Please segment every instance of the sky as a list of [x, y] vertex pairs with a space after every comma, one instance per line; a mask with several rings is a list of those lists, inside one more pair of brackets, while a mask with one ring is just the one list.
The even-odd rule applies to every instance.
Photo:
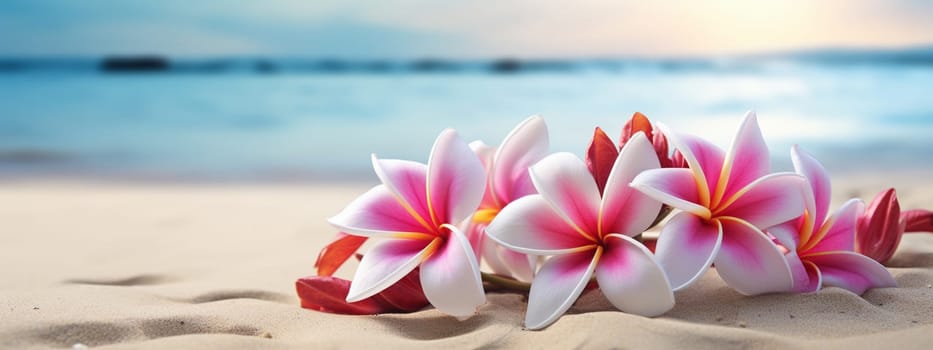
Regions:
[[369, 1], [357, 0], [266, 0], [262, 1], [122, 0], [6, 0], [0, 4], [0, 57], [97, 56], [112, 54], [158, 54], [176, 57], [263, 56], [318, 57], [357, 59], [384, 58], [487, 58], [666, 57], [707, 56], [829, 48], [892, 48], [933, 44], [933, 1], [915, 0], [736, 1], [718, 0], [679, 2], [667, 1], [581, 0], [576, 1], [404, 0]]

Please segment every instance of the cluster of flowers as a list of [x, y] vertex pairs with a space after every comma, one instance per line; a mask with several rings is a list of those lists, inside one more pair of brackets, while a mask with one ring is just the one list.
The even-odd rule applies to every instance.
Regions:
[[[562, 316], [585, 290], [597, 288], [620, 311], [651, 317], [665, 313], [675, 305], [674, 292], [695, 283], [712, 265], [725, 283], [744, 295], [780, 292], [814, 292], [826, 286], [842, 287], [860, 295], [869, 288], [895, 286], [895, 280], [882, 263], [891, 257], [904, 231], [933, 231], [933, 212], [921, 210], [901, 212], [893, 189], [883, 192], [868, 206], [854, 198], [830, 214], [830, 180], [821, 163], [796, 146], [790, 151], [796, 173], [771, 173], [768, 150], [753, 112], [747, 115], [729, 149], [725, 151], [700, 138], [673, 132], [638, 113], [625, 125], [619, 147], [598, 127], [583, 161], [571, 153], [548, 153], [548, 131], [541, 117], [530, 117], [514, 129], [496, 149], [478, 141], [467, 145], [453, 129], [440, 133], [426, 163], [372, 157], [374, 171], [382, 183], [365, 193], [328, 221], [342, 233], [318, 255], [318, 276], [298, 280], [297, 288], [304, 307], [329, 312], [356, 314], [419, 310], [429, 304], [442, 312], [461, 319], [469, 318], [485, 300], [485, 290], [496, 287], [520, 291], [530, 281], [525, 328], [542, 329]], [[370, 238], [380, 238], [362, 257], [353, 282], [330, 276]], [[642, 234], [672, 213], [654, 240]], [[482, 260], [493, 272], [480, 272]]]

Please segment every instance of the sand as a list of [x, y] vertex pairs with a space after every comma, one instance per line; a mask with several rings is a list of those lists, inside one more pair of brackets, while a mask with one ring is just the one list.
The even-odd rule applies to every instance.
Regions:
[[[650, 319], [617, 312], [597, 293], [585, 294], [569, 313], [544, 331], [524, 331], [521, 326], [525, 305], [521, 294], [491, 294], [477, 316], [461, 323], [430, 308], [413, 314], [350, 316], [321, 313], [299, 308], [294, 289], [295, 278], [312, 274], [316, 254], [335, 232], [324, 220], [368, 187], [364, 184], [257, 185], [121, 184], [34, 180], [0, 183], [0, 349], [54, 348], [264, 348], [486, 348], [674, 348], [678, 349], [801, 348], [851, 349], [856, 348], [928, 349], [933, 343], [933, 234], [908, 235], [891, 264], [899, 287], [870, 290], [861, 297], [835, 287], [811, 294], [744, 297], [727, 288], [712, 271], [697, 284], [677, 294], [677, 306], [664, 316]], [[837, 179], [835, 190], [837, 204], [851, 194], [867, 199], [888, 185], [898, 187], [904, 208], [933, 208], [933, 181], [929, 174], [869, 175]], [[338, 276], [352, 277], [354, 262], [339, 270]]]

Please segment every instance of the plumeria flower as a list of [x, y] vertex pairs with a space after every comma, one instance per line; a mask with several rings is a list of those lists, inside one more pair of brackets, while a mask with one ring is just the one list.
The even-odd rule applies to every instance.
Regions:
[[478, 263], [467, 238], [457, 225], [471, 216], [481, 201], [486, 180], [482, 163], [455, 131], [449, 129], [442, 132], [435, 142], [427, 165], [411, 161], [379, 159], [373, 154], [373, 166], [382, 183], [357, 198], [329, 222], [344, 232], [355, 235], [384, 238], [364, 254], [346, 297], [347, 302], [363, 300], [391, 286], [419, 266], [421, 286], [428, 301], [440, 311], [461, 319], [471, 316], [485, 300]]
[[514, 277], [519, 280], [529, 282], [533, 279], [536, 262], [536, 258], [504, 248], [485, 237], [485, 228], [506, 205], [519, 198], [536, 192], [528, 173], [528, 168], [546, 155], [549, 146], [548, 131], [543, 119], [538, 116], [532, 116], [521, 123], [506, 136], [499, 148], [493, 148], [479, 141], [474, 142], [469, 145], [477, 155], [482, 159], [488, 175], [484, 197], [478, 211], [474, 215], [467, 229], [468, 236], [476, 251], [487, 263], [494, 273]]
[[662, 204], [630, 188], [629, 183], [639, 172], [658, 168], [659, 163], [651, 144], [644, 135], [639, 134], [628, 143], [619, 155], [602, 195], [583, 161], [570, 153], [557, 153], [546, 157], [531, 168], [531, 178], [539, 194], [530, 195], [512, 202], [503, 209], [487, 228], [488, 236], [510, 249], [528, 254], [553, 256], [545, 262], [532, 282], [524, 326], [533, 330], [546, 327], [566, 312], [583, 291], [594, 274], [600, 288], [611, 303], [622, 311], [647, 316], [659, 315], [674, 307], [674, 296], [664, 272], [648, 249], [632, 237], [642, 233], [651, 223]]
[[784, 247], [790, 250], [786, 256], [794, 276], [794, 292], [814, 292], [825, 286], [834, 286], [843, 288], [860, 295], [870, 288], [895, 286], [895, 280], [884, 266], [868, 257], [855, 252], [855, 240], [858, 216], [864, 211], [864, 203], [857, 199], [853, 199], [847, 202], [832, 216], [828, 216], [831, 194], [831, 187], [829, 177], [822, 165], [810, 155], [796, 147], [792, 148], [792, 158], [796, 172], [807, 178], [809, 186], [805, 188], [806, 212], [799, 218], [768, 230]]
[[647, 195], [682, 211], [672, 216], [658, 236], [656, 255], [676, 290], [686, 287], [698, 279], [711, 264], [715, 263], [717, 272], [727, 284], [742, 294], [750, 295], [788, 290], [793, 283], [790, 269], [781, 251], [762, 230], [800, 216], [804, 210], [803, 188], [806, 180], [799, 175], [788, 173], [769, 174], [769, 154], [754, 114], [749, 111], [728, 153], [702, 139], [673, 133], [660, 126], [671, 142], [682, 154], [690, 168], [666, 168], [649, 170], [634, 178], [632, 185]]
[[855, 251], [865, 255], [883, 264], [890, 260], [899, 245], [904, 233], [913, 233], [926, 232], [933, 233], [933, 211], [922, 209], [916, 209], [901, 211], [895, 188], [890, 188], [878, 194], [859, 217], [855, 245]]

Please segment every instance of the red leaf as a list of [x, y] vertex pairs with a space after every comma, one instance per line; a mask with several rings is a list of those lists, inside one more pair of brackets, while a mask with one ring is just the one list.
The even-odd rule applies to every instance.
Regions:
[[915, 209], [902, 212], [901, 215], [901, 219], [905, 224], [905, 232], [933, 232], [933, 211], [921, 209]]
[[372, 298], [379, 300], [384, 307], [391, 307], [393, 311], [408, 312], [412, 312], [420, 310], [429, 304], [429, 302], [424, 294], [420, 281], [420, 273], [418, 268], [398, 282]]
[[640, 131], [644, 132], [645, 136], [651, 139], [653, 134], [653, 128], [648, 118], [640, 112], [636, 112], [628, 122], [623, 126], [619, 149], [632, 137]]
[[383, 291], [369, 298], [349, 304], [346, 299], [352, 281], [330, 276], [315, 276], [298, 279], [296, 283], [296, 290], [303, 308], [324, 312], [341, 314], [368, 315], [383, 313], [401, 312], [406, 313], [417, 311], [430, 304], [422, 292], [419, 276], [419, 269], [415, 269], [395, 284]]
[[365, 315], [376, 314], [382, 310], [381, 304], [371, 298], [353, 303], [348, 303], [345, 299], [348, 293], [350, 285], [350, 281], [336, 277], [326, 276], [311, 276], [313, 277], [302, 278], [296, 281], [296, 290], [301, 302], [301, 307], [323, 312], [343, 314]]
[[596, 127], [594, 133], [592, 141], [587, 150], [586, 159], [586, 163], [598, 186], [600, 193], [604, 192], [603, 191], [615, 161], [618, 156], [619, 151], [611, 140], [600, 127]]
[[902, 235], [904, 231], [904, 224], [901, 220], [899, 203], [894, 188], [879, 193], [869, 205], [858, 223], [856, 239], [856, 251], [877, 261], [883, 263], [890, 259], [899, 244]]
[[317, 274], [321, 276], [330, 276], [366, 242], [367, 238], [348, 234], [340, 232], [333, 241], [321, 250], [314, 265], [317, 270]]

